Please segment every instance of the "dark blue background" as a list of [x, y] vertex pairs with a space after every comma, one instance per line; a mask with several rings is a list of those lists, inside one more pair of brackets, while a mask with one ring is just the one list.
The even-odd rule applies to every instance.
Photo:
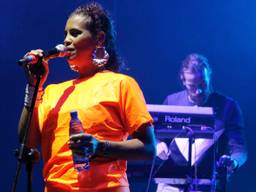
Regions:
[[[229, 186], [231, 192], [249, 192], [254, 191], [254, 184], [256, 176], [254, 162], [256, 153], [253, 147], [256, 143], [254, 138], [255, 118], [255, 103], [256, 93], [255, 89], [256, 75], [256, 57], [255, 53], [256, 47], [256, 26], [255, 1], [231, 0], [224, 0], [207, 1], [203, 0], [191, 1], [181, 0], [177, 1], [161, 0], [119, 0], [105, 1], [99, 1], [104, 7], [108, 9], [111, 14], [115, 24], [117, 33], [117, 44], [120, 54], [130, 69], [127, 73], [132, 76], [139, 82], [148, 103], [160, 104], [167, 94], [180, 90], [181, 88], [178, 78], [179, 65], [184, 56], [192, 52], [198, 52], [207, 56], [213, 69], [213, 80], [214, 88], [236, 99], [240, 104], [244, 114], [246, 125], [245, 130], [249, 151], [249, 158], [247, 162], [234, 177]], [[26, 83], [22, 68], [17, 66], [16, 61], [24, 55], [28, 50], [37, 48], [48, 49], [63, 42], [63, 31], [67, 17], [72, 10], [86, 1], [72, 0], [46, 0], [42, 1], [26, 0], [0, 1], [1, 26], [0, 31], [0, 44], [1, 54], [0, 58], [1, 68], [0, 76], [1, 90], [0, 98], [1, 104], [1, 135], [0, 146], [1, 151], [0, 162], [0, 191], [9, 191], [16, 166], [16, 160], [11, 151], [18, 146], [17, 129], [19, 115], [23, 105], [24, 89]], [[49, 78], [47, 83], [55, 83], [72, 78], [76, 75], [71, 72], [63, 59], [58, 59], [51, 62]], [[34, 191], [40, 191], [42, 187], [40, 165], [36, 165], [34, 177]], [[24, 168], [17, 191], [26, 191]]]

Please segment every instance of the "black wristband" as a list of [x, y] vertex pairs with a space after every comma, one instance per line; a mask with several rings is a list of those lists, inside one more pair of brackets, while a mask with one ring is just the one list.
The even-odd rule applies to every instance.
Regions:
[[110, 142], [108, 141], [103, 141], [99, 143], [99, 148], [98, 153], [101, 155], [107, 156], [109, 154]]

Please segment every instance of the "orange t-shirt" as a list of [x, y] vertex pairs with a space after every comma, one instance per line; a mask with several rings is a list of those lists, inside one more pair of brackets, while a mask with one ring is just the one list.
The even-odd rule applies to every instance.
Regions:
[[46, 186], [45, 191], [51, 192], [66, 191], [92, 192], [113, 187], [124, 186], [128, 186], [126, 171], [126, 160], [116, 160], [109, 162], [101, 163], [92, 161], [88, 171], [77, 172], [73, 166], [71, 151], [68, 147], [70, 112], [76, 110], [84, 128], [85, 132], [92, 135], [99, 140], [122, 141], [127, 140], [127, 137], [139, 128], [143, 124], [148, 123], [152, 123], [152, 119], [146, 108], [144, 97], [138, 85], [134, 79], [128, 76], [108, 71], [105, 71], [94, 74], [96, 75], [84, 80], [73, 80], [57, 84], [53, 84], [46, 87], [42, 102], [39, 106], [38, 111], [39, 130], [41, 135], [41, 143], [44, 166], [43, 174]]

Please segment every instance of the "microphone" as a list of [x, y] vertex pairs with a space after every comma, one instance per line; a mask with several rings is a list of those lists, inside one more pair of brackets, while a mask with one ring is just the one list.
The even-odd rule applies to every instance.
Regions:
[[[64, 45], [60, 44], [54, 48], [43, 52], [43, 58], [46, 59], [53, 59], [59, 57], [63, 57], [68, 56], [68, 52], [66, 47]], [[29, 54], [18, 61], [18, 63], [20, 66], [24, 66], [28, 64], [36, 64], [38, 61], [40, 57], [35, 55]]]

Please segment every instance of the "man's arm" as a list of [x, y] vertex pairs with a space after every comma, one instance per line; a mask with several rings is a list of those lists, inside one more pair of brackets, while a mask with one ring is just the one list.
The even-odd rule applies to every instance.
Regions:
[[232, 102], [232, 104], [230, 108], [229, 113], [227, 117], [226, 128], [227, 129], [226, 133], [228, 140], [228, 151], [231, 158], [231, 160], [235, 161], [235, 165], [237, 163], [236, 167], [234, 168], [237, 168], [241, 166], [246, 162], [247, 158], [247, 151], [245, 139], [244, 134], [244, 123], [242, 114], [241, 110], [239, 106], [236, 102]]

